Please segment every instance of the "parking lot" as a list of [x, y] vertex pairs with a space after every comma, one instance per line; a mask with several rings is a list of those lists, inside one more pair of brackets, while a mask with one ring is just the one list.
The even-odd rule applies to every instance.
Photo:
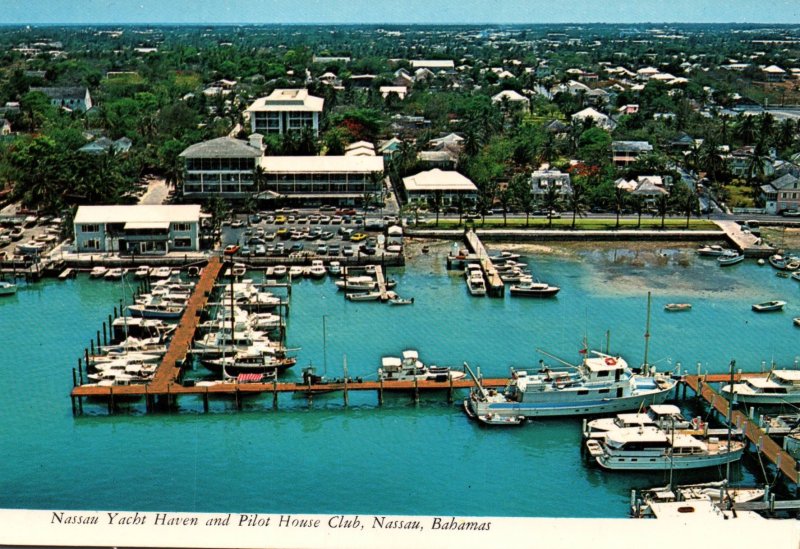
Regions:
[[241, 215], [231, 222], [223, 224], [221, 236], [222, 245], [229, 255], [242, 258], [325, 258], [332, 259], [396, 256], [402, 254], [402, 247], [386, 242], [385, 229], [397, 221], [394, 216], [363, 216], [350, 209], [327, 211], [286, 209], [274, 212], [264, 212], [250, 216]]

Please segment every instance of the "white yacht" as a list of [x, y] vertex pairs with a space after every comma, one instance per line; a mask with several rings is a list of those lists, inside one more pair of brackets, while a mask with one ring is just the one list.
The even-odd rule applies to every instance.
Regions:
[[17, 290], [17, 286], [15, 283], [3, 280], [0, 280], [0, 296], [11, 295], [15, 294]]
[[473, 374], [476, 384], [465, 403], [465, 408], [472, 416], [494, 415], [536, 417], [545, 416], [592, 415], [640, 409], [644, 406], [663, 403], [677, 382], [652, 370], [649, 374], [634, 374], [622, 357], [589, 350], [579, 365], [568, 365], [564, 370], [553, 370], [543, 364], [540, 372], [530, 373], [524, 370], [511, 370], [511, 380], [502, 392], [484, 388]]
[[377, 287], [377, 281], [370, 276], [348, 276], [335, 282], [337, 288], [350, 291], [374, 291]]
[[704, 426], [699, 417], [688, 421], [677, 406], [669, 404], [655, 404], [648, 407], [646, 413], [622, 413], [612, 417], [599, 418], [585, 423], [583, 433], [585, 438], [602, 438], [608, 432], [614, 429], [642, 426], [655, 426], [665, 430], [674, 428], [680, 430], [690, 429], [701, 430]]
[[324, 264], [322, 260], [312, 260], [311, 266], [309, 270], [309, 276], [313, 278], [320, 279], [325, 277], [327, 273]]
[[463, 379], [466, 373], [447, 367], [435, 366], [428, 366], [422, 363], [416, 350], [403, 350], [402, 357], [382, 357], [381, 366], [378, 370], [378, 379], [386, 381], [443, 381]]
[[765, 490], [758, 488], [748, 488], [730, 487], [724, 482], [672, 487], [668, 486], [643, 490], [640, 494], [632, 493], [631, 516], [635, 518], [650, 518], [707, 521], [736, 519], [741, 520], [763, 520], [762, 516], [755, 511], [736, 510], [732, 507], [738, 503], [749, 502], [764, 498]]
[[134, 275], [134, 279], [141, 279], [148, 278], [150, 271], [150, 267], [146, 265], [141, 265], [135, 270]]
[[733, 383], [733, 388], [728, 384], [722, 386], [720, 392], [725, 398], [730, 400], [733, 395], [738, 402], [745, 404], [777, 405], [786, 404], [800, 404], [800, 370], [775, 369], [771, 371], [766, 378], [756, 377], [748, 378], [738, 383]]
[[468, 290], [472, 296], [484, 296], [487, 292], [484, 278], [480, 266], [476, 264], [468, 264], [465, 269], [465, 277]]
[[585, 444], [590, 456], [603, 468], [611, 470], [665, 471], [683, 469], [693, 469], [718, 466], [739, 460], [742, 456], [745, 445], [742, 441], [733, 440], [729, 443], [716, 437], [709, 437], [705, 440], [688, 434], [666, 431], [654, 426], [642, 427], [641, 426], [611, 430], [601, 439], [588, 439]]
[[91, 269], [91, 270], [89, 274], [90, 278], [101, 278], [105, 275], [108, 270], [107, 267], [103, 266], [96, 266]]
[[543, 282], [535, 282], [531, 276], [525, 276], [520, 278], [519, 283], [510, 285], [510, 294], [513, 295], [529, 297], [550, 297], [554, 296], [560, 291], [560, 287], [552, 286]]

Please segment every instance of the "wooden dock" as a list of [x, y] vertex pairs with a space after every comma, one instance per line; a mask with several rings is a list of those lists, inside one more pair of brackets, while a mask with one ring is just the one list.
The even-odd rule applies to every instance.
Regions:
[[[757, 421], [753, 420], [740, 411], [734, 410], [731, 416], [732, 427], [743, 431], [746, 437], [755, 445], [759, 452], [769, 459], [785, 476], [795, 484], [798, 484], [798, 473], [796, 460], [786, 452], [759, 426]], [[705, 400], [724, 418], [728, 418], [728, 401], [708, 384], [714, 382], [730, 382], [730, 375], [708, 376], [688, 376], [684, 377], [684, 383]], [[745, 377], [762, 376], [767, 374], [735, 374], [734, 381]]]
[[767, 257], [776, 253], [776, 249], [764, 243], [760, 237], [755, 235], [750, 232], [744, 232], [741, 225], [733, 221], [727, 221], [717, 220], [713, 222], [720, 227], [725, 233], [726, 238], [743, 254], [748, 257]]
[[487, 282], [487, 294], [493, 297], [504, 297], [505, 285], [500, 276], [495, 266], [492, 262], [481, 240], [473, 230], [467, 230], [464, 235], [465, 242], [473, 255], [477, 256], [482, 271]]
[[387, 291], [387, 287], [383, 269], [381, 265], [375, 265], [375, 276], [377, 281], [378, 289], [380, 296], [380, 300], [386, 302], [389, 298]]

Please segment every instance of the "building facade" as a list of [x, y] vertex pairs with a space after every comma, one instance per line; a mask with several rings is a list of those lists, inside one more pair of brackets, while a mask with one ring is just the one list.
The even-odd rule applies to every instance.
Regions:
[[139, 255], [163, 255], [169, 252], [191, 252], [199, 250], [200, 205], [144, 205], [116, 206], [80, 206], [74, 219], [75, 250], [80, 253], [113, 253]]
[[623, 167], [636, 161], [643, 155], [653, 151], [653, 147], [646, 141], [612, 141], [612, 160], [615, 166]]
[[316, 136], [319, 132], [320, 118], [324, 104], [324, 99], [310, 95], [306, 89], [276, 89], [269, 96], [260, 98], [253, 102], [246, 111], [250, 116], [251, 132], [265, 134], [282, 134], [292, 131], [301, 131], [306, 128], [310, 128]]
[[256, 191], [255, 185], [254, 172], [263, 154], [262, 145], [262, 135], [252, 134], [249, 142], [227, 137], [223, 137], [195, 144], [187, 148], [179, 155], [184, 161], [183, 197], [188, 198], [206, 199], [215, 196], [236, 199], [243, 199]]
[[448, 206], [459, 201], [476, 203], [478, 188], [470, 179], [455, 171], [441, 170], [437, 168], [419, 173], [402, 179], [406, 203], [425, 205], [438, 194], [442, 197], [442, 206]]

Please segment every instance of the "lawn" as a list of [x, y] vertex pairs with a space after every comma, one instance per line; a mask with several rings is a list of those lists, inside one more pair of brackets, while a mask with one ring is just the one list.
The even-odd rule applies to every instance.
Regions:
[[[434, 219], [430, 219], [415, 228], [426, 228], [453, 229], [467, 227], [494, 229], [526, 229], [526, 219], [509, 218], [505, 224], [501, 216], [493, 216], [485, 218], [485, 223], [479, 220], [458, 223], [454, 220], [440, 219], [437, 227]], [[637, 219], [620, 219], [619, 230], [661, 230], [661, 217], [642, 216], [640, 227]], [[617, 230], [616, 219], [577, 218], [575, 224], [575, 230]], [[553, 219], [551, 227], [548, 220], [541, 217], [530, 217], [528, 229], [555, 229], [572, 230], [572, 216], [559, 219]], [[688, 230], [718, 230], [717, 225], [705, 219], [692, 218], [689, 223]], [[686, 230], [686, 217], [666, 217], [663, 227], [668, 230]], [[412, 220], [411, 227], [415, 227]]]

